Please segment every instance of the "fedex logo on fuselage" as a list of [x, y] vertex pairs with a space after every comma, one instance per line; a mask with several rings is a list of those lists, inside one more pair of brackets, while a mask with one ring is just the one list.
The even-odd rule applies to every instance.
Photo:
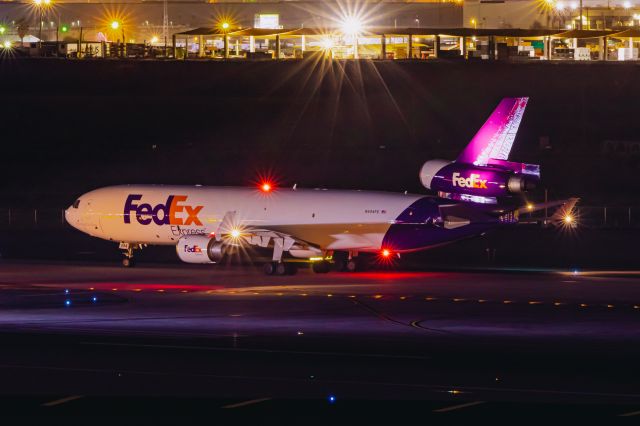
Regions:
[[190, 246], [188, 245], [184, 245], [184, 252], [187, 253], [202, 253], [202, 249], [197, 245]]
[[203, 225], [197, 214], [202, 210], [203, 206], [192, 206], [184, 203], [188, 197], [183, 195], [169, 195], [165, 203], [153, 206], [148, 203], [137, 204], [142, 198], [142, 194], [130, 194], [125, 201], [124, 212], [124, 223], [128, 224], [131, 223], [131, 212], [135, 213], [136, 220], [139, 224], [148, 225], [153, 221], [156, 225], [164, 225], [203, 226]]
[[485, 179], [479, 179], [481, 175], [473, 173], [467, 178], [461, 177], [459, 172], [454, 172], [452, 176], [453, 187], [458, 186], [463, 188], [467, 187], [470, 188], [487, 189], [486, 182], [488, 181]]

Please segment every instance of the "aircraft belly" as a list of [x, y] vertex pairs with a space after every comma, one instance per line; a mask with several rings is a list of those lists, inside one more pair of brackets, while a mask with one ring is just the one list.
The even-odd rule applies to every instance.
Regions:
[[334, 224], [307, 224], [267, 226], [269, 229], [291, 235], [298, 239], [318, 246], [324, 249], [333, 250], [376, 250], [380, 249], [384, 236], [390, 227], [390, 223], [375, 223], [359, 224], [338, 223]]

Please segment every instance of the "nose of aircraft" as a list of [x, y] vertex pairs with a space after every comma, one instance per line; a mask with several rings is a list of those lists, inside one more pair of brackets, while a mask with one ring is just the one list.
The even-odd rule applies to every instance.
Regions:
[[65, 219], [68, 224], [77, 229], [79, 229], [79, 216], [78, 209], [73, 207], [74, 206], [71, 206], [65, 210]]

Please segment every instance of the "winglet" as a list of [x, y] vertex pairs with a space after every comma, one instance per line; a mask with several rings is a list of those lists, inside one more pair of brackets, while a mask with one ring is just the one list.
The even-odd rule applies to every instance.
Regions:
[[521, 97], [517, 98], [504, 98], [490, 116], [461, 154], [456, 161], [466, 163], [477, 165], [488, 165], [490, 159], [501, 160], [507, 160], [514, 141], [528, 101], [529, 97]]

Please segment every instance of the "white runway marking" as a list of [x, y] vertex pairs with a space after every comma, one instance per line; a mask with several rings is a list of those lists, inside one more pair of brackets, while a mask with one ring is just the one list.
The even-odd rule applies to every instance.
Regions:
[[620, 414], [619, 417], [627, 417], [636, 416], [640, 415], [640, 410], [638, 411], [631, 412]]
[[471, 402], [443, 408], [434, 410], [434, 412], [440, 412], [438, 413], [448, 412], [473, 406], [479, 405], [485, 403], [485, 401], [473, 401], [475, 402]]
[[227, 409], [231, 409], [238, 408], [263, 402], [273, 399], [269, 397], [263, 397], [265, 398], [260, 398], [241, 402], [233, 404], [226, 405], [221, 408]]
[[79, 399], [83, 397], [82, 395], [73, 395], [75, 396], [71, 396], [51, 401], [42, 404], [42, 406], [46, 407], [50, 407], [59, 405]]

